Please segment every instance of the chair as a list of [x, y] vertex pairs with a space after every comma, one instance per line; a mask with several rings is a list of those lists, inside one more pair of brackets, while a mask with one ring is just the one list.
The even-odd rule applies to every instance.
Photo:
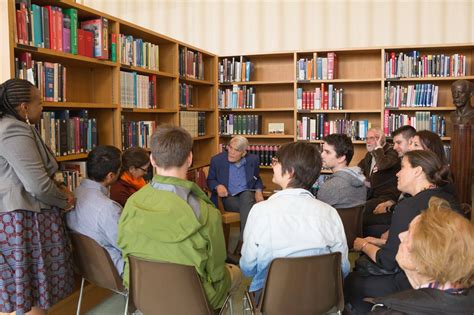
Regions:
[[250, 310], [253, 315], [257, 309], [261, 313], [272, 315], [287, 314], [323, 314], [329, 311], [334, 312], [342, 312], [344, 305], [341, 265], [341, 253], [336, 252], [324, 255], [289, 258], [277, 258], [272, 261], [267, 274], [265, 285], [260, 296], [258, 305], [256, 307], [247, 290], [244, 300], [245, 306], [245, 299], [250, 302], [249, 308], [244, 310]]
[[239, 223], [240, 221], [240, 213], [236, 212], [233, 212], [225, 211], [221, 197], [217, 197], [218, 199], [218, 209], [220, 210], [222, 219], [223, 227], [224, 234], [226, 247], [228, 248], [230, 231], [230, 225], [233, 223]]
[[[147, 260], [133, 256], [129, 256], [130, 268], [130, 279], [129, 283], [130, 295], [135, 306], [145, 315], [152, 314], [165, 314], [173, 315], [183, 314], [208, 315], [214, 313], [207, 301], [205, 293], [195, 268], [196, 267], [171, 263]], [[221, 312], [222, 314], [230, 300], [230, 295], [228, 295]], [[232, 307], [230, 303], [230, 310], [232, 315]]]
[[359, 205], [361, 206], [357, 206], [349, 208], [344, 208], [336, 209], [341, 219], [343, 224], [348, 246], [351, 251], [353, 247], [354, 241], [357, 237], [362, 237], [363, 233], [363, 213], [364, 205]]
[[84, 286], [85, 280], [97, 286], [108, 289], [125, 297], [126, 302], [124, 314], [127, 314], [128, 308], [128, 293], [126, 289], [122, 284], [122, 280], [106, 249], [101, 246], [94, 240], [82, 234], [75, 232], [70, 232], [70, 235], [73, 245], [74, 260], [77, 268], [82, 277], [80, 293], [76, 314], [79, 315], [80, 311]]

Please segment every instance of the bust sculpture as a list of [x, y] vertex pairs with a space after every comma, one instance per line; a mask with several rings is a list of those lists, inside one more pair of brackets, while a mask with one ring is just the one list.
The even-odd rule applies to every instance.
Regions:
[[451, 120], [453, 124], [469, 124], [474, 125], [474, 109], [471, 105], [471, 99], [474, 94], [474, 83], [466, 80], [456, 80], [451, 86], [451, 90], [453, 101], [454, 106], [455, 104], [456, 109], [451, 115]]

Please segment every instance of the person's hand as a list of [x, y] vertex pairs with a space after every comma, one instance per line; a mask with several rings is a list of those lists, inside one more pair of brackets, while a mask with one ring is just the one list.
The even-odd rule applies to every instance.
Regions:
[[391, 200], [389, 200], [378, 204], [374, 210], [373, 213], [376, 214], [380, 214], [385, 213], [387, 212], [387, 208], [395, 204], [395, 202]]
[[262, 191], [258, 190], [255, 193], [255, 198], [257, 203], [263, 201], [264, 199]]
[[381, 239], [386, 240], [388, 239], [389, 234], [389, 230], [388, 230], [381, 235]]
[[216, 185], [216, 190], [219, 197], [226, 197], [228, 196], [228, 192], [225, 186], [223, 185], [218, 185], [217, 187]]
[[66, 196], [67, 200], [67, 205], [64, 209], [64, 211], [68, 211], [75, 207], [76, 199], [74, 195], [67, 187], [63, 186], [62, 187], [61, 189]]
[[370, 237], [366, 237], [365, 240], [374, 245], [381, 246], [379, 245], [384, 245], [386, 242], [386, 240], [379, 238], [372, 237], [368, 236]]
[[370, 181], [365, 180], [364, 183], [364, 184], [367, 188], [371, 188], [371, 184]]
[[362, 248], [366, 246], [369, 242], [364, 238], [357, 238], [354, 240], [353, 249], [356, 251], [362, 251]]
[[385, 145], [382, 135], [377, 135], [376, 138], [376, 144], [375, 149], [382, 148], [383, 148], [384, 143]]

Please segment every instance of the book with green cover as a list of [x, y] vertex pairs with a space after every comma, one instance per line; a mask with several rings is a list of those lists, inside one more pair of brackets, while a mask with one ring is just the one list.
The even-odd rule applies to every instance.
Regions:
[[63, 14], [69, 16], [70, 20], [71, 28], [70, 34], [71, 38], [70, 45], [72, 55], [73, 54], [77, 54], [78, 52], [78, 36], [77, 32], [78, 22], [78, 18], [77, 9], [71, 8], [66, 8], [68, 9], [63, 9]]

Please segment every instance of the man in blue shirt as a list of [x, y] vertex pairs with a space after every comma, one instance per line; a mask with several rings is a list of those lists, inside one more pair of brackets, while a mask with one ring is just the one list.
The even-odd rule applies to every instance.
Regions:
[[[226, 211], [236, 212], [240, 212], [240, 227], [241, 233], [240, 240], [242, 240], [242, 235], [250, 210], [255, 203], [263, 200], [263, 185], [259, 175], [259, 158], [255, 155], [251, 154], [247, 154], [248, 140], [242, 136], [235, 136], [231, 140], [228, 146], [228, 150], [214, 156], [211, 160], [209, 172], [207, 179], [207, 184], [212, 193], [212, 201], [217, 205], [217, 196], [221, 197]], [[240, 250], [241, 242], [239, 243], [237, 252]]]
[[121, 151], [113, 146], [98, 146], [89, 153], [87, 160], [87, 178], [82, 180], [80, 186], [76, 189], [75, 194], [77, 199], [75, 208], [66, 215], [67, 224], [70, 229], [94, 239], [96, 242], [107, 250], [112, 260], [120, 275], [123, 273], [124, 263], [121, 255], [121, 251], [117, 245], [118, 222], [122, 211], [121, 205], [109, 198], [109, 188], [117, 179], [119, 175], [121, 166]]

